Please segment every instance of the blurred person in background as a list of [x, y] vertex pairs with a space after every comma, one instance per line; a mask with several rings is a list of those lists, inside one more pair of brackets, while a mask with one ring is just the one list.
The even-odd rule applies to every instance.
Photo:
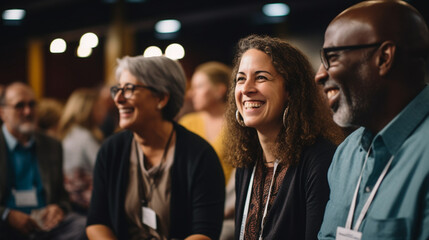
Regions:
[[69, 213], [70, 207], [68, 196], [63, 184], [62, 157], [62, 150], [61, 143], [54, 139], [36, 131], [36, 103], [34, 91], [27, 85], [16, 81], [6, 87], [0, 99], [0, 115], [4, 123], [1, 128], [0, 141], [0, 239], [80, 239], [84, 234], [85, 219], [77, 214]]
[[94, 187], [88, 217], [87, 236], [91, 239], [218, 239], [222, 226], [224, 202], [224, 178], [219, 160], [213, 148], [203, 139], [173, 121], [183, 104], [186, 81], [183, 70], [179, 63], [165, 57], [148, 57], [139, 56], [120, 59], [116, 70], [117, 85], [111, 88], [112, 96], [119, 111], [119, 126], [125, 130], [115, 134], [103, 144], [98, 155], [94, 173]]
[[195, 70], [191, 82], [191, 90], [192, 102], [195, 112], [187, 114], [180, 119], [179, 123], [191, 131], [202, 137], [212, 145], [219, 157], [224, 171], [226, 182], [230, 179], [232, 170], [233, 168], [222, 161], [224, 154], [222, 142], [223, 136], [224, 116], [226, 108], [226, 103], [228, 87], [232, 71], [227, 65], [219, 62], [208, 62], [198, 66]]
[[36, 111], [37, 116], [37, 124], [38, 130], [56, 139], [60, 138], [58, 130], [58, 126], [63, 110], [63, 104], [59, 101], [55, 99], [51, 98], [44, 98], [39, 101], [37, 105]]
[[228, 158], [236, 167], [236, 191], [237, 195], [235, 239], [316, 239], [322, 220], [329, 192], [326, 174], [337, 144], [342, 139], [341, 130], [332, 120], [330, 113], [313, 79], [314, 72], [308, 60], [299, 50], [283, 40], [266, 36], [251, 35], [239, 41], [234, 63], [233, 74], [234, 78], [229, 97], [228, 109], [226, 114], [227, 126], [226, 136], [228, 140], [226, 149]]
[[104, 139], [108, 138], [110, 136], [114, 133], [119, 130], [118, 123], [119, 118], [118, 113], [118, 109], [117, 109], [113, 100], [110, 93], [110, 85], [107, 85], [100, 87], [100, 93], [101, 103], [105, 106], [107, 110], [104, 118], [99, 127], [103, 134]]
[[65, 105], [63, 114], [59, 122], [59, 135], [62, 143], [64, 154], [64, 162], [63, 166], [65, 177], [65, 185], [70, 197], [73, 209], [78, 212], [85, 214], [89, 206], [92, 189], [92, 177], [97, 153], [100, 147], [103, 135], [99, 127], [105, 117], [107, 109], [105, 105], [103, 104], [98, 91], [94, 89], [82, 88], [74, 91], [70, 96]]
[[226, 190], [225, 215], [224, 225], [222, 230], [221, 239], [233, 238], [234, 232], [234, 224], [233, 219], [234, 215], [235, 193], [235, 180], [232, 175], [235, 173], [232, 166], [224, 162], [223, 140], [224, 130], [225, 116], [228, 88], [232, 72], [231, 68], [223, 63], [212, 61], [197, 66], [192, 77], [191, 82], [190, 94], [192, 98], [193, 107], [196, 112], [186, 114], [178, 122], [191, 131], [202, 137], [212, 145], [219, 157], [224, 173], [227, 186]]

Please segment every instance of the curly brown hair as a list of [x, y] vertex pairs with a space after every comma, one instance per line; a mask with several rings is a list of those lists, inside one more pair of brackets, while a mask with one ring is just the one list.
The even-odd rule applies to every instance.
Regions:
[[228, 97], [228, 106], [226, 114], [227, 129], [225, 139], [226, 160], [235, 167], [245, 167], [251, 165], [258, 159], [262, 157], [262, 148], [259, 142], [257, 133], [254, 128], [240, 126], [237, 121], [235, 115], [237, 108], [234, 95], [236, 82], [236, 77], [241, 59], [244, 53], [250, 49], [257, 49], [267, 54], [272, 59], [272, 63], [279, 74], [281, 74], [285, 82], [285, 89], [289, 94], [288, 106], [289, 110], [285, 123], [287, 127], [282, 126], [277, 138], [276, 145], [273, 150], [274, 155], [283, 165], [292, 166], [298, 164], [302, 152], [305, 147], [313, 144], [319, 136], [327, 139], [338, 145], [343, 138], [342, 130], [333, 122], [331, 114], [314, 80], [314, 71], [304, 54], [299, 50], [290, 44], [283, 40], [267, 36], [251, 35], [242, 39], [238, 43], [236, 53], [233, 64], [234, 64], [231, 86]]

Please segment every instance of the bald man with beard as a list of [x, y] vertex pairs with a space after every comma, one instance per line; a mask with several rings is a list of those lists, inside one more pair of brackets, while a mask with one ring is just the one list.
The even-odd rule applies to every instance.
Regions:
[[325, 41], [320, 53], [322, 62], [315, 79], [322, 86], [327, 96], [336, 123], [342, 127], [359, 127], [338, 147], [328, 173], [328, 179], [331, 191], [322, 226], [318, 235], [319, 239], [429, 239], [429, 88], [425, 81], [429, 48], [429, 37], [428, 28], [422, 16], [415, 8], [402, 1], [385, 1], [377, 0], [361, 2], [347, 9], [338, 15], [329, 25], [325, 33]]

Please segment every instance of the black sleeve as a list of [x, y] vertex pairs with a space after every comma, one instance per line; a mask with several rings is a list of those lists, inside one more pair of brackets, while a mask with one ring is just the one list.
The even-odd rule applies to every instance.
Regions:
[[111, 225], [108, 206], [108, 201], [109, 197], [107, 193], [107, 175], [108, 171], [106, 167], [106, 162], [105, 153], [102, 148], [98, 153], [94, 169], [93, 178], [93, 187], [91, 200], [89, 210], [88, 212], [87, 225], [101, 224], [109, 227], [113, 230]]
[[335, 146], [331, 144], [325, 144], [306, 155], [308, 161], [306, 183], [305, 190], [306, 188], [306, 228], [305, 233], [306, 239], [310, 240], [316, 239], [323, 219], [326, 204], [329, 198], [329, 187], [327, 179], [327, 172], [333, 157], [335, 150]]
[[242, 188], [244, 187], [243, 185], [245, 181], [243, 180], [244, 170], [243, 168], [236, 168], [235, 181], [235, 191], [236, 195], [235, 210], [235, 222], [234, 239], [239, 239], [239, 234], [241, 229], [241, 225], [243, 214], [243, 208], [245, 200], [242, 194]]
[[192, 170], [194, 178], [192, 180], [192, 194], [191, 198], [192, 204], [192, 234], [203, 234], [213, 239], [218, 239], [221, 231], [224, 211], [225, 189], [225, 182], [222, 168], [216, 154], [212, 148], [208, 147], [199, 157], [202, 158], [197, 160], [197, 164], [193, 170]]

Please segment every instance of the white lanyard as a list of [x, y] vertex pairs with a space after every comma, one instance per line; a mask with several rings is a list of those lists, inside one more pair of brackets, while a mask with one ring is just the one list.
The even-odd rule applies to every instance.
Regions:
[[[379, 177], [375, 185], [362, 209], [360, 214], [355, 224], [353, 230], [357, 232], [369, 208], [382, 181], [387, 173], [388, 170], [394, 158], [394, 156], [392, 156], [389, 160]], [[345, 227], [347, 229], [351, 229], [351, 227], [353, 219], [354, 211], [355, 211], [358, 192], [363, 174], [364, 169], [368, 159], [371, 150], [371, 146], [367, 153], [363, 167], [356, 187], [351, 205]]]
[[[252, 188], [253, 188], [254, 177], [257, 165], [257, 163], [256, 163], [253, 169], [248, 189], [246, 199], [245, 206], [243, 214], [240, 232], [240, 235], [239, 240], [244, 240], [245, 226], [248, 214], [251, 197]], [[266, 203], [264, 210], [263, 216], [261, 222], [261, 227], [260, 232], [259, 239], [262, 239], [262, 234], [264, 226], [264, 220], [266, 216], [272, 188], [276, 172], [276, 170], [278, 166], [278, 160], [276, 160], [274, 164], [273, 175], [271, 181]]]

